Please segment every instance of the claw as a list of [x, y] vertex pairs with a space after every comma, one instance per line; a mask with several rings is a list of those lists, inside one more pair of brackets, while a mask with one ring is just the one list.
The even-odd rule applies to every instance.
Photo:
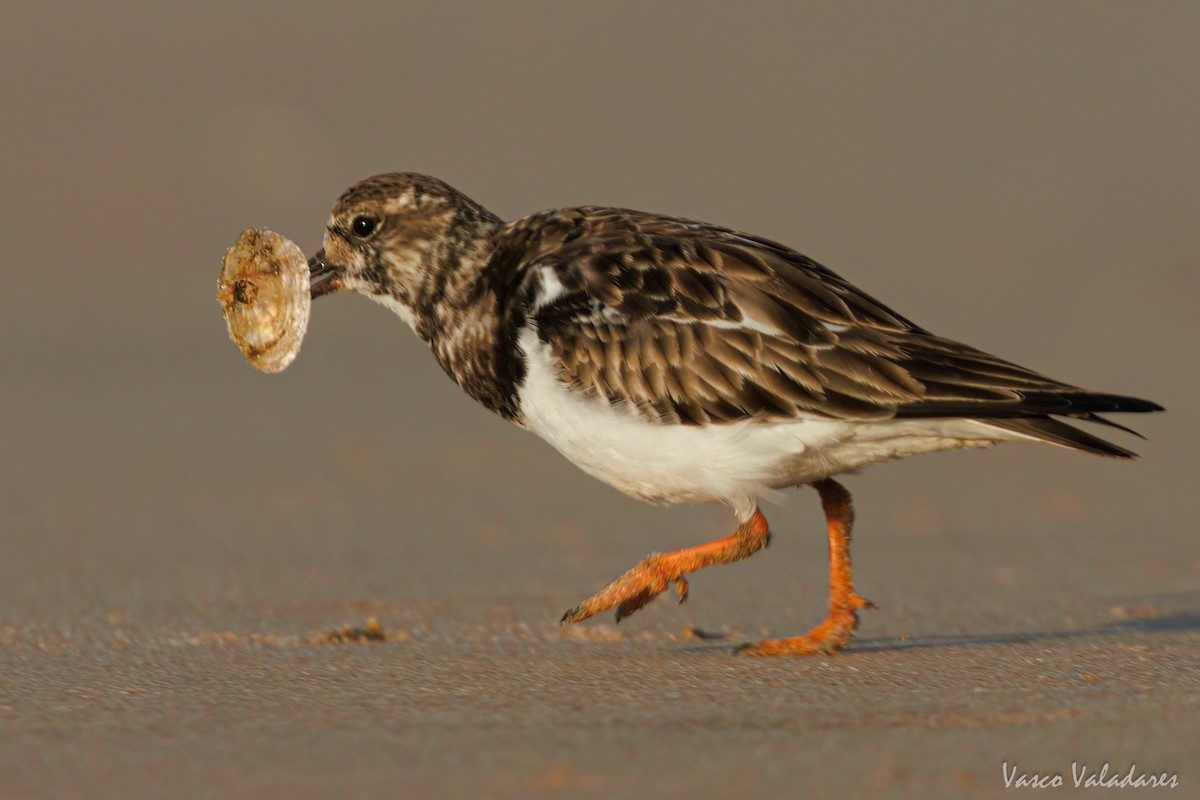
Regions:
[[856, 594], [850, 596], [850, 605], [857, 609], [878, 609], [878, 606], [870, 600]]
[[675, 580], [674, 587], [679, 598], [677, 603], [682, 604], [688, 599], [690, 588], [686, 576], [681, 575]]
[[570, 609], [564, 613], [560, 620], [560, 625], [568, 623], [573, 623], [583, 621], [593, 614], [584, 614], [582, 604]]

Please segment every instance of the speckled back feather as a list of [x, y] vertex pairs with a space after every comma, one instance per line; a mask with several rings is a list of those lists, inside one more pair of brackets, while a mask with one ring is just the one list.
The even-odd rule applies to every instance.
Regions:
[[[1089, 392], [926, 331], [809, 258], [769, 240], [687, 220], [621, 209], [582, 207], [532, 215], [498, 231], [496, 265], [525, 274], [524, 305], [540, 336], [561, 363], [564, 378], [580, 393], [636, 407], [649, 419], [668, 423], [717, 424], [747, 419], [791, 419], [804, 415], [841, 419], [877, 420], [898, 417], [962, 417], [1009, 420], [1003, 426], [1041, 438], [1069, 436], [1074, 429], [1062, 423], [1023, 426], [1020, 420], [1054, 413], [1087, 417], [1097, 411], [1143, 411], [1158, 408], [1147, 401]], [[1077, 444], [1085, 449], [1125, 456], [1125, 451], [1088, 435]]]

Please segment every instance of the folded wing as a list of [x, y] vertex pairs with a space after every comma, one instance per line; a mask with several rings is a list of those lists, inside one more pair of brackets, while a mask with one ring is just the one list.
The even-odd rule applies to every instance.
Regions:
[[983, 420], [1032, 438], [1110, 455], [1128, 456], [1132, 453], [1049, 417], [1054, 414], [1100, 421], [1097, 412], [1160, 410], [1152, 402], [1080, 389], [924, 330], [807, 257], [771, 241], [691, 221], [615, 209], [583, 208], [559, 212], [553, 242], [526, 242], [523, 269], [528, 315], [562, 367], [563, 380], [580, 393], [635, 407], [650, 420], [700, 425], [719, 424], [752, 418], [766, 421], [807, 416], [852, 420], [881, 420], [910, 417], [963, 417]]

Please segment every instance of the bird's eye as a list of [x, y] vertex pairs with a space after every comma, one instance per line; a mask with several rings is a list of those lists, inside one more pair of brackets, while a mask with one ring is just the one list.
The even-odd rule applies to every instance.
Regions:
[[378, 220], [372, 217], [363, 215], [359, 215], [354, 218], [351, 224], [352, 229], [355, 235], [362, 238], [366, 238], [372, 235], [378, 228]]

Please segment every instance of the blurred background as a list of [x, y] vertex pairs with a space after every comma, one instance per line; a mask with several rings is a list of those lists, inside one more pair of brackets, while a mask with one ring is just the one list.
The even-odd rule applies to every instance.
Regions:
[[[105, 653], [117, 634], [148, 650], [184, 632], [295, 634], [376, 614], [432, 647], [491, 641], [516, 626], [552, 639], [560, 613], [645, 555], [727, 534], [733, 522], [725, 508], [656, 509], [626, 498], [571, 467], [546, 445], [472, 405], [398, 318], [356, 296], [317, 302], [301, 356], [283, 375], [258, 375], [229, 341], [213, 292], [223, 252], [246, 226], [272, 227], [313, 252], [334, 199], [355, 180], [381, 171], [408, 170], [438, 175], [506, 218], [573, 203], [612, 204], [708, 220], [792, 244], [926, 327], [1084, 387], [1151, 397], [1170, 413], [1126, 420], [1150, 440], [1113, 436], [1145, 457], [1127, 464], [1029, 445], [905, 460], [847, 480], [859, 506], [856, 571], [861, 591], [885, 608], [864, 621], [863, 639], [1089, 630], [1128, 606], [1185, 621], [1200, 616], [1196, 417], [1200, 274], [1200, 5], [1184, 2], [694, 4], [690, 3], [220, 3], [187, 6], [130, 2], [109, 4], [11, 3], [0, 35], [4, 280], [0, 301], [0, 625], [11, 643], [7, 712], [31, 730], [67, 724], [49, 708], [91, 709], [56, 672], [73, 662], [11, 655], [60, 646]], [[626, 635], [668, 636], [690, 624], [745, 633], [796, 633], [819, 618], [825, 602], [824, 542], [814, 496], [803, 492], [770, 516], [776, 544], [751, 562], [702, 574], [682, 610], [661, 601], [621, 626]], [[220, 685], [253, 684], [253, 665]], [[27, 751], [0, 758], [14, 777]], [[192, 719], [183, 693], [169, 718]], [[132, 723], [113, 710], [110, 732]]]

